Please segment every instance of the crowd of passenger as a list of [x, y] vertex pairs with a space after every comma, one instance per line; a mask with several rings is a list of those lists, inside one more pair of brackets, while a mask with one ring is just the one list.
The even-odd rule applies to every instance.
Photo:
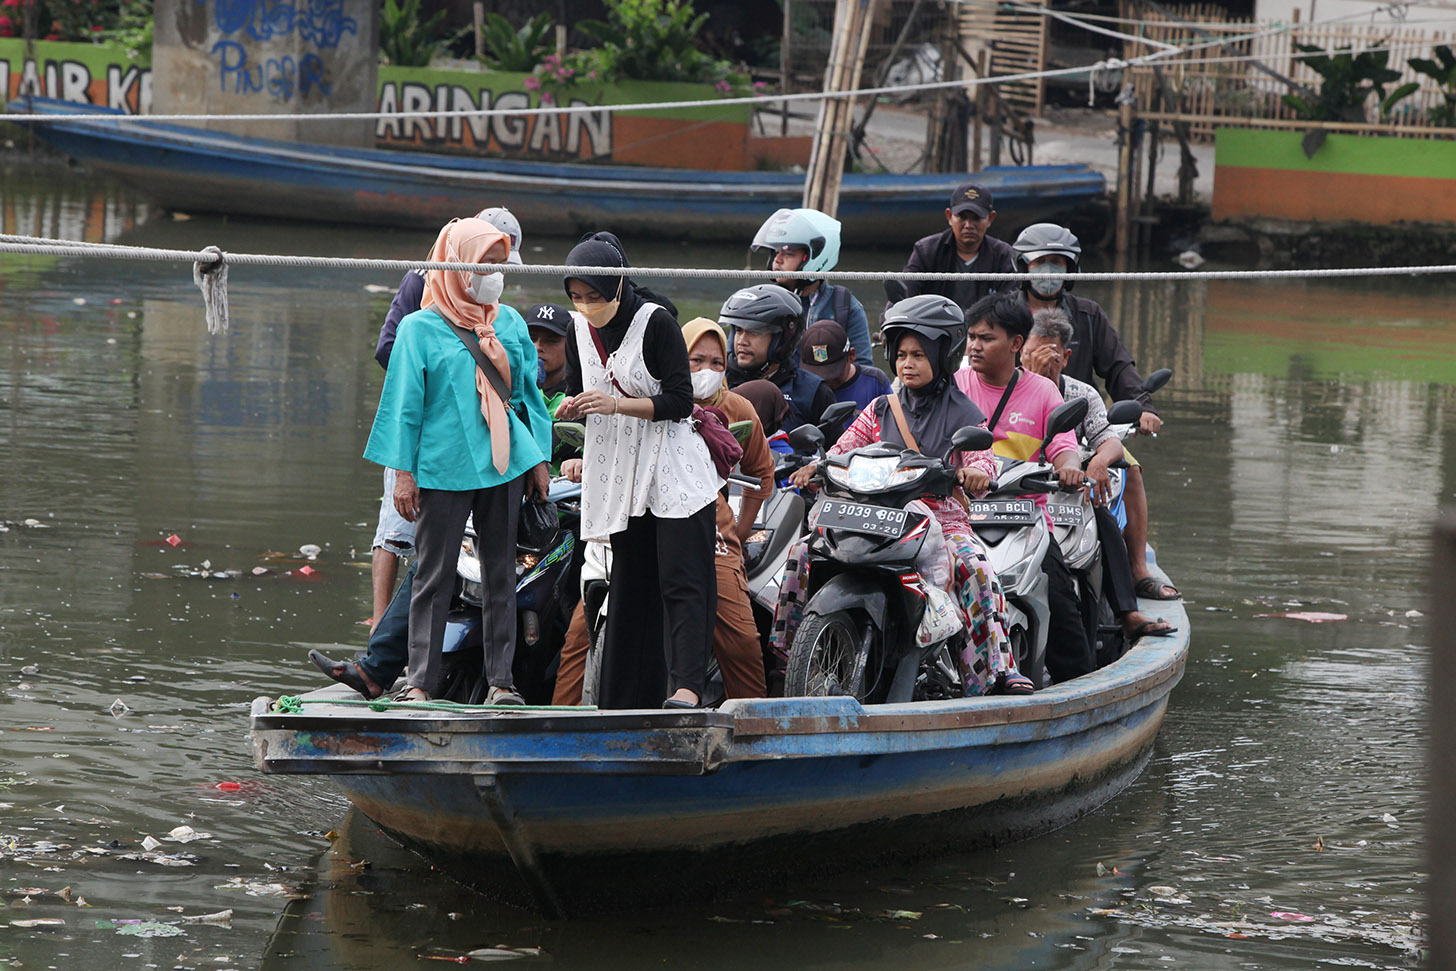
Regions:
[[[1071, 292], [1082, 251], [1074, 234], [1057, 224], [1032, 225], [1010, 245], [988, 234], [996, 215], [988, 188], [969, 183], [956, 188], [944, 213], [946, 228], [915, 243], [904, 271], [1042, 273], [1028, 281], [892, 282], [876, 335], [895, 379], [872, 365], [874, 345], [866, 307], [846, 286], [788, 275], [731, 293], [717, 317], [680, 321], [672, 301], [631, 279], [627, 249], [611, 232], [589, 233], [567, 255], [562, 301], [517, 310], [502, 303], [504, 276], [492, 266], [520, 260], [522, 226], [500, 207], [445, 224], [427, 258], [476, 268], [406, 273], [382, 327], [375, 355], [386, 376], [364, 456], [383, 467], [384, 494], [372, 556], [373, 621], [368, 653], [345, 661], [309, 652], [319, 670], [370, 699], [432, 700], [440, 690], [442, 646], [462, 536], [473, 517], [481, 570], [484, 701], [492, 705], [523, 705], [511, 675], [516, 645], [516, 539], [523, 503], [545, 498], [553, 471], [581, 485], [581, 541], [610, 544], [611, 590], [596, 705], [607, 708], [694, 708], [703, 704], [709, 651], [716, 657], [727, 697], [759, 697], [768, 690], [764, 658], [787, 655], [807, 581], [805, 544], [790, 551], [769, 656], [762, 649], [745, 578], [743, 550], [761, 506], [776, 489], [774, 453], [785, 450], [788, 431], [819, 423], [830, 404], [850, 401], [855, 408], [830, 454], [879, 442], [946, 456], [957, 428], [990, 428], [992, 449], [949, 453], [959, 486], [952, 498], [922, 500], [943, 530], [956, 564], [946, 582], [967, 623], [965, 693], [1033, 692], [1008, 644], [1004, 593], [967, 514], [967, 501], [986, 495], [997, 473], [996, 459], [1030, 459], [1041, 450], [1049, 414], [1067, 398], [1086, 398], [1090, 408], [1079, 432], [1092, 456], [1084, 468], [1077, 433], [1054, 435], [1044, 452], [1063, 488], [1091, 488], [1106, 565], [1108, 598], [1129, 642], [1172, 629], [1138, 610], [1137, 598], [1175, 599], [1180, 592], [1152, 576], [1145, 554], [1147, 508], [1140, 468], [1110, 431], [1096, 375], [1111, 398], [1144, 401], [1140, 432], [1154, 435], [1161, 424], [1129, 352], [1101, 307]], [[828, 272], [839, 262], [840, 224], [820, 211], [785, 209], [772, 214], [751, 242], [769, 274]], [[1045, 562], [1051, 612], [1046, 671], [1055, 683], [1093, 671], [1097, 660], [1068, 567], [1054, 541]], [[562, 646], [553, 704], [580, 705], [589, 643], [584, 609], [578, 603]], [[757, 483], [730, 506], [721, 459], [702, 423], [750, 423], [735, 467]], [[586, 431], [579, 455], [553, 454], [552, 420], [581, 422]], [[1126, 529], [1107, 512], [1109, 468], [1126, 465]], [[813, 489], [816, 468], [809, 463], [781, 487]], [[414, 560], [396, 591], [398, 562]]]

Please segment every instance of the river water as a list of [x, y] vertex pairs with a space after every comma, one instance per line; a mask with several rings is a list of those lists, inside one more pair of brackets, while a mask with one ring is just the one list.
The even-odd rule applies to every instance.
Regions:
[[[1431, 522], [1456, 489], [1456, 286], [1451, 281], [1086, 284], [1077, 291], [1103, 302], [1145, 371], [1169, 365], [1177, 375], [1160, 397], [1166, 433], [1142, 446], [1159, 560], [1187, 594], [1193, 650], [1146, 773], [1094, 815], [1044, 838], [991, 851], [765, 891], [760, 898], [570, 922], [548, 922], [465, 892], [381, 835], [324, 780], [259, 776], [251, 762], [246, 719], [252, 697], [297, 692], [320, 684], [297, 642], [364, 642], [369, 601], [368, 553], [379, 496], [378, 470], [360, 458], [383, 375], [371, 354], [391, 274], [234, 267], [228, 334], [209, 338], [188, 266], [2, 255], [0, 261], [0, 443], [0, 908], [0, 965], [34, 968], [392, 969], [493, 945], [542, 949], [556, 967], [1165, 968], [1413, 967], [1422, 938], [1426, 660], [1421, 629]], [[117, 186], [15, 157], [0, 167], [0, 221], [5, 231], [172, 247], [303, 254], [422, 258], [430, 236], [158, 216]], [[744, 249], [626, 242], [636, 264], [743, 266]], [[689, 315], [711, 312], [732, 287], [684, 279], [660, 284]], [[535, 280], [507, 289], [517, 307], [561, 297], [554, 281]], [[571, 241], [529, 238], [527, 260], [560, 262]], [[902, 254], [853, 251], [845, 268], [898, 268]], [[1274, 615], [1302, 612], [1344, 616], [1324, 624]], [[165, 838], [182, 825], [201, 836], [186, 843]], [[176, 923], [230, 909], [230, 921]]]

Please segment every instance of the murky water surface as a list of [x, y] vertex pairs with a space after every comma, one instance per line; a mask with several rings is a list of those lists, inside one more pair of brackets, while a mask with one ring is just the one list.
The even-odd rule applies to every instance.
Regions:
[[[1147, 470], [1158, 557], [1187, 593], [1194, 645], [1148, 771], [1128, 791], [1088, 819], [1034, 842], [676, 911], [553, 924], [488, 902], [442, 879], [357, 816], [326, 780], [259, 776], [250, 762], [246, 711], [253, 696], [297, 692], [320, 683], [296, 641], [364, 641], [378, 472], [360, 458], [382, 377], [371, 353], [391, 277], [364, 272], [233, 269], [230, 333], [210, 339], [188, 266], [5, 256], [0, 257], [0, 521], [0, 927], [0, 962], [24, 967], [389, 969], [496, 945], [544, 949], [558, 967], [1234, 968], [1407, 967], [1420, 938], [1425, 668], [1421, 619], [1431, 520], [1456, 487], [1456, 328], [1451, 281], [1083, 285], [1111, 314], [1145, 370], [1170, 365], [1178, 374], [1161, 399], [1166, 434], [1137, 448]], [[3, 231], [188, 248], [214, 243], [236, 251], [422, 257], [429, 236], [154, 217], [128, 194], [76, 173], [14, 160], [0, 174]], [[744, 249], [627, 243], [637, 264], [742, 266]], [[711, 311], [732, 287], [686, 279], [661, 284], [688, 315]], [[507, 291], [518, 306], [561, 296], [551, 280]], [[570, 241], [527, 238], [531, 261], [560, 261]], [[850, 252], [846, 267], [897, 268], [901, 253]], [[1346, 615], [1319, 625], [1271, 615], [1302, 610]], [[299, 576], [301, 544], [322, 547], [311, 577]], [[230, 909], [230, 922], [178, 922]], [[200, 838], [168, 840], [183, 825]]]

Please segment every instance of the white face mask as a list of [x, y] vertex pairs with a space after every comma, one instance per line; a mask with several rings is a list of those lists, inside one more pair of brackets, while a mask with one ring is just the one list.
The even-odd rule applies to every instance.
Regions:
[[486, 274], [470, 272], [467, 291], [471, 298], [480, 305], [488, 305], [497, 304], [502, 296], [504, 284], [504, 275], [498, 271]]
[[691, 373], [694, 400], [704, 401], [712, 398], [722, 386], [724, 378], [724, 372], [705, 367]]

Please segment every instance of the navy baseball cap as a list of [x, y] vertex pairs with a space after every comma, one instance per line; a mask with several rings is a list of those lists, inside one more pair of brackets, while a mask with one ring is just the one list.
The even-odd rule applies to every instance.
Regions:
[[956, 188], [951, 196], [948, 207], [953, 215], [969, 210], [975, 213], [977, 217], [984, 218], [994, 210], [992, 194], [985, 186], [973, 183], [964, 183]]

